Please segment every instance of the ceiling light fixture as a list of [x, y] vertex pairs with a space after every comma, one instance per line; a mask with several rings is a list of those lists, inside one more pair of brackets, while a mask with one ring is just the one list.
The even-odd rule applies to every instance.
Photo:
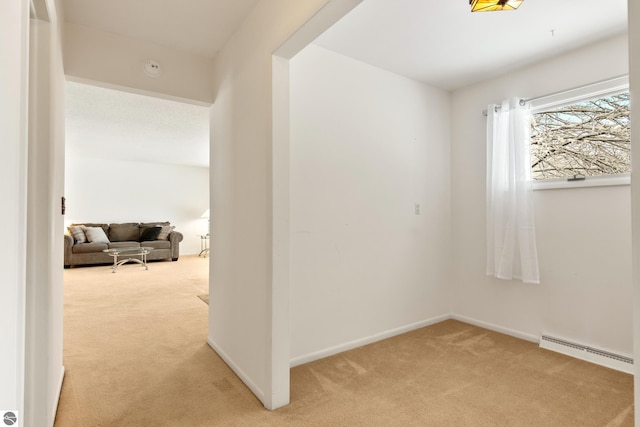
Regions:
[[469, 4], [471, 5], [471, 11], [474, 12], [496, 11], [505, 10], [514, 10], [518, 8], [524, 0], [469, 0]]

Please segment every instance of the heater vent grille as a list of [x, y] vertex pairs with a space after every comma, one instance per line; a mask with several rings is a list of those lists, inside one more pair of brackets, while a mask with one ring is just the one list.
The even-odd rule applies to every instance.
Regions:
[[555, 344], [561, 346], [570, 348], [603, 357], [615, 360], [624, 363], [632, 365], [634, 363], [633, 359], [625, 356], [601, 350], [553, 337], [546, 335], [541, 335], [541, 347], [544, 341]]

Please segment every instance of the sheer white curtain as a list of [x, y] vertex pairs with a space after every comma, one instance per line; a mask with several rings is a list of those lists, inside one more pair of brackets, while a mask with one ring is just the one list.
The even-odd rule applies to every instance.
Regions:
[[531, 116], [528, 106], [521, 106], [519, 99], [505, 100], [501, 106], [489, 105], [487, 113], [487, 274], [497, 278], [507, 280], [518, 279], [525, 283], [539, 283], [539, 271], [536, 245], [529, 145], [530, 137]]

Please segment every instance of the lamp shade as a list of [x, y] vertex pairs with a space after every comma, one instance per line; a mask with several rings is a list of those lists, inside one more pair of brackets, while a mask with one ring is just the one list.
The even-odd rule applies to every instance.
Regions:
[[473, 12], [495, 11], [506, 10], [514, 10], [518, 8], [524, 0], [470, 0], [471, 10]]
[[201, 216], [201, 218], [210, 218], [210, 209], [207, 209]]

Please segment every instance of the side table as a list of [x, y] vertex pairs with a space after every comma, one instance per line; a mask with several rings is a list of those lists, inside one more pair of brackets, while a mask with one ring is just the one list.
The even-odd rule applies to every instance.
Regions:
[[201, 246], [201, 250], [198, 256], [208, 257], [209, 253], [209, 240], [210, 236], [211, 235], [207, 234], [205, 235], [199, 235], [200, 239]]

